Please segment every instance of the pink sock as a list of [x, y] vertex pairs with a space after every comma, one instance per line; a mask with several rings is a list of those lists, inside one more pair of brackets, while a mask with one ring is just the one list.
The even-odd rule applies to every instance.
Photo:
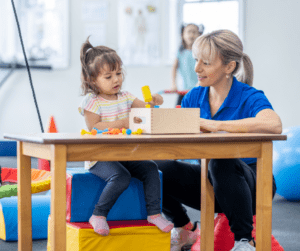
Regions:
[[92, 225], [95, 232], [103, 236], [107, 236], [109, 233], [109, 227], [108, 225], [105, 217], [101, 216], [92, 215], [89, 220], [89, 223]]
[[174, 224], [169, 221], [162, 216], [161, 214], [156, 214], [158, 215], [152, 215], [147, 217], [148, 222], [149, 222], [155, 225], [161, 230], [164, 232], [170, 232], [174, 226]]

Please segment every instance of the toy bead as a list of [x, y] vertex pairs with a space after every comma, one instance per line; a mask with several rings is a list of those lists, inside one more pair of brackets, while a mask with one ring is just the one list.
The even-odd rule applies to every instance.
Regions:
[[181, 108], [181, 105], [176, 105], [176, 108]]
[[130, 135], [132, 133], [131, 129], [127, 129], [126, 132], [127, 135]]
[[138, 134], [142, 134], [143, 130], [139, 128], [140, 129], [137, 129], [136, 133]]
[[159, 106], [157, 105], [155, 105], [154, 108], [159, 108]]
[[147, 108], [151, 108], [151, 105], [147, 104], [144, 106]]
[[125, 135], [126, 133], [126, 129], [122, 129], [122, 134]]
[[82, 129], [81, 131], [81, 135], [89, 134], [90, 135], [96, 135], [97, 133], [97, 131], [93, 129], [91, 132], [85, 131], [87, 130]]

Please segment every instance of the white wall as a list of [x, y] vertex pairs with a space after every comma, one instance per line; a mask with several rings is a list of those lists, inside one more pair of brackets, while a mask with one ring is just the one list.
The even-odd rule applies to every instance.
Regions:
[[[300, 38], [299, 28], [300, 24], [300, 17], [298, 13], [300, 2], [292, 1], [275, 1], [271, 0], [257, 1], [246, 0], [245, 5], [245, 52], [249, 54], [253, 62], [255, 74], [254, 79], [254, 86], [259, 89], [263, 89], [265, 93], [282, 119], [284, 127], [300, 125], [300, 118], [296, 112], [300, 102], [298, 96], [300, 90], [298, 76], [298, 66]], [[50, 115], [54, 115], [59, 132], [79, 132], [84, 126], [84, 121], [77, 111], [78, 104], [82, 98], [80, 94], [80, 70], [79, 53], [81, 44], [85, 40], [84, 33], [84, 25], [81, 19], [81, 1], [70, 1], [70, 44], [71, 56], [69, 69], [62, 71], [32, 71], [32, 77], [45, 130]], [[0, 140], [4, 133], [19, 133], [40, 132], [39, 124], [26, 71], [19, 71], [11, 76], [4, 86], [0, 90]], [[126, 67], [127, 74], [124, 88], [142, 99], [141, 86], [149, 85], [153, 93], [170, 86], [171, 66], [162, 65], [155, 67]], [[117, 0], [109, 0], [109, 17], [107, 31], [107, 45], [117, 50], [118, 39]], [[166, 101], [165, 107], [173, 107], [176, 99], [175, 95], [165, 95]], [[163, 22], [164, 16], [162, 14], [162, 43], [164, 45], [166, 23]], [[161, 7], [162, 13], [166, 12], [166, 7], [161, 0]]]
[[274, 108], [281, 118], [283, 122], [283, 127], [297, 126], [300, 125], [300, 118], [298, 111], [300, 104], [299, 94], [300, 90], [299, 65], [300, 55], [300, 14], [299, 16], [300, 5], [299, 1], [291, 1], [269, 0], [259, 1], [247, 0], [245, 6], [246, 13], [245, 18], [245, 48], [252, 60], [254, 65], [254, 86], [264, 91]]

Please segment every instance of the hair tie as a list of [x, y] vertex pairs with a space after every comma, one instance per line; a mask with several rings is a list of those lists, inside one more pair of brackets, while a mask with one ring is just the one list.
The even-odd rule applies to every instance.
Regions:
[[94, 48], [93, 47], [89, 48], [86, 52], [87, 54], [89, 50], [90, 50]]

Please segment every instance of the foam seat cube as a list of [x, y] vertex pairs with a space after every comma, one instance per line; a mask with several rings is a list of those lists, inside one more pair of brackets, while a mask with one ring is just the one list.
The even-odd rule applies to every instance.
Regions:
[[[12, 197], [4, 198], [0, 199], [0, 238], [5, 241], [18, 241], [18, 198], [15, 196]], [[37, 195], [32, 197], [32, 240], [43, 239], [47, 239], [47, 223], [48, 217], [50, 213], [50, 195]]]
[[[72, 222], [87, 222], [92, 214], [95, 206], [107, 182], [92, 174], [87, 170], [83, 168], [69, 168], [67, 171], [67, 221]], [[129, 187], [122, 193], [110, 211], [107, 217], [107, 221], [130, 220], [143, 220], [147, 219], [146, 203], [144, 194], [143, 183], [136, 178], [132, 178]], [[161, 195], [162, 193], [162, 173], [159, 171], [161, 183]]]
[[[132, 108], [129, 115], [129, 126], [132, 131], [137, 131], [139, 128], [143, 130], [143, 134], [167, 134], [196, 133], [200, 133], [200, 108], [185, 108], [181, 109], [175, 108]], [[134, 117], [139, 117], [142, 121], [141, 123], [135, 123]]]
[[[110, 234], [107, 236], [102, 236], [94, 232], [92, 226], [88, 223], [73, 223], [67, 222], [66, 227], [67, 234], [66, 251], [115, 251], [119, 250], [126, 251], [170, 251], [170, 233], [163, 232], [152, 224], [150, 224], [145, 220], [139, 220], [137, 221], [107, 221], [110, 228]], [[50, 251], [51, 247], [51, 233], [48, 227], [49, 235], [47, 246], [47, 250]]]

